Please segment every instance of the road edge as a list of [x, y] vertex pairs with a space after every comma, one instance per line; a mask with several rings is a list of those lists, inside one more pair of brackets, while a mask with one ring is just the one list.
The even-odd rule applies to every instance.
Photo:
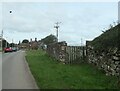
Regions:
[[29, 74], [30, 74], [31, 79], [32, 77], [33, 84], [34, 84], [36, 89], [40, 89], [39, 88], [33, 75], [31, 71], [28, 63], [26, 57], [26, 53], [25, 51], [24, 57], [24, 61]]

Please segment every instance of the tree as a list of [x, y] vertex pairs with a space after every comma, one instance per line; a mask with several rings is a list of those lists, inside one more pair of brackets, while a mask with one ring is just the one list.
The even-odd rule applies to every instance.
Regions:
[[109, 25], [110, 29], [113, 28], [113, 25], [111, 24]]
[[25, 39], [21, 42], [24, 43], [29, 43], [29, 40]]
[[3, 38], [2, 43], [2, 48], [7, 47], [9, 47], [9, 43], [5, 40]]
[[8, 44], [11, 46], [9, 47], [15, 47], [15, 44], [13, 43]]
[[57, 40], [56, 36], [55, 36], [51, 34], [51, 35], [48, 36], [42, 39], [41, 38], [41, 42], [42, 42], [47, 45], [51, 43], [53, 43], [57, 42]]
[[20, 45], [22, 43], [19, 41], [18, 45]]

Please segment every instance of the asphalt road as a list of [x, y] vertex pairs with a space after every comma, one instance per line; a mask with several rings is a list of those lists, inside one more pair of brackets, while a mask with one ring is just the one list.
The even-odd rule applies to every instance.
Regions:
[[25, 52], [23, 51], [19, 51], [17, 52], [7, 53], [3, 53], [2, 58], [2, 89], [38, 89], [38, 88], [32, 75], [30, 71], [27, 63], [25, 59]]
[[2, 53], [0, 51], [0, 91], [2, 90]]

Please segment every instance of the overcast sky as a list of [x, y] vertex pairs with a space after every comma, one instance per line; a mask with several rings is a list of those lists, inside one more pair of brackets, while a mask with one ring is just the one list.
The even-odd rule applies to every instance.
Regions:
[[[59, 41], [65, 41], [70, 45], [81, 45], [81, 37], [84, 43], [85, 43], [86, 40], [91, 40], [98, 36], [102, 33], [101, 30], [108, 29], [109, 25], [118, 20], [118, 3], [116, 2], [90, 2], [77, 2], [71, 3], [65, 2], [61, 3], [45, 2], [38, 2], [34, 3], [30, 2], [17, 3], [7, 2], [2, 4], [2, 16], [4, 17], [0, 18], [3, 22], [4, 38], [8, 40], [8, 42], [12, 42], [12, 38], [15, 43], [18, 43], [20, 39], [21, 42], [24, 39], [28, 39], [32, 38], [34, 41], [34, 38], [37, 38], [39, 40], [42, 38], [46, 37], [47, 35], [54, 34], [55, 36], [56, 32], [54, 26], [56, 22], [61, 22], [59, 32]], [[9, 13], [10, 10], [12, 10], [12, 14]], [[1, 29], [2, 29], [1, 25], [0, 28]]]

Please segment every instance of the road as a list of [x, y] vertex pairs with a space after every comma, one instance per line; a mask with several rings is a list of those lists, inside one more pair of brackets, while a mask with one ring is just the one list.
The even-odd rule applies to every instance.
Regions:
[[23, 51], [19, 51], [17, 52], [7, 53], [3, 53], [2, 58], [3, 58], [2, 63], [2, 89], [38, 89], [38, 88], [32, 75], [29, 69], [27, 62], [25, 60], [25, 52]]
[[2, 52], [0, 52], [0, 91], [2, 90]]

